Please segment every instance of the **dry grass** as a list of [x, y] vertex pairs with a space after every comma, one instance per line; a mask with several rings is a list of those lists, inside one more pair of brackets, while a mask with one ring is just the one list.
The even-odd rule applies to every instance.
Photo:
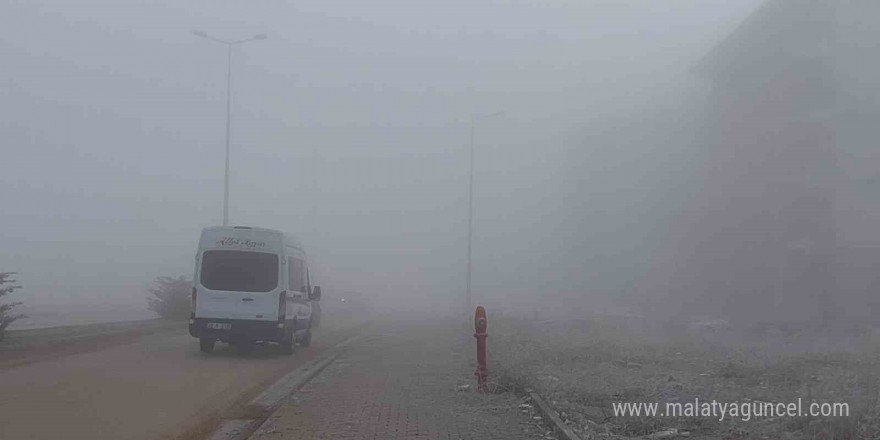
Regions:
[[[880, 439], [880, 381], [880, 346], [867, 338], [857, 344], [848, 339], [845, 349], [815, 348], [815, 337], [806, 337], [745, 342], [741, 339], [722, 334], [689, 334], [685, 332], [670, 332], [661, 327], [631, 320], [597, 317], [587, 319], [543, 322], [494, 315], [490, 340], [491, 372], [500, 389], [516, 391], [536, 390], [549, 399], [585, 438], [639, 437], [670, 428], [691, 432], [690, 438], [725, 439]], [[749, 421], [694, 417], [665, 418], [655, 417], [614, 417], [611, 402], [693, 402], [696, 397], [701, 401], [744, 402], [751, 400], [774, 402], [844, 402], [849, 404], [850, 416], [839, 418], [753, 418]]]

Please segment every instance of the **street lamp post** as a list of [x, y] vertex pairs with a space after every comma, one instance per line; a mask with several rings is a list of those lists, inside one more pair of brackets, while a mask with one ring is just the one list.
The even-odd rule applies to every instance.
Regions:
[[500, 116], [504, 114], [503, 110], [483, 115], [476, 114], [472, 116], [471, 121], [470, 163], [469, 184], [468, 226], [467, 259], [466, 286], [466, 296], [467, 310], [472, 309], [472, 291], [471, 287], [472, 273], [472, 249], [473, 227], [473, 211], [474, 163], [475, 141], [475, 127], [477, 121], [491, 117]]
[[257, 40], [263, 40], [268, 37], [264, 34], [259, 34], [246, 39], [231, 41], [224, 40], [211, 36], [204, 32], [196, 30], [192, 34], [204, 38], [226, 45], [227, 49], [227, 91], [226, 114], [226, 128], [225, 133], [226, 137], [225, 160], [224, 193], [223, 218], [223, 225], [228, 226], [229, 176], [230, 150], [231, 103], [231, 82], [232, 48], [234, 46]]

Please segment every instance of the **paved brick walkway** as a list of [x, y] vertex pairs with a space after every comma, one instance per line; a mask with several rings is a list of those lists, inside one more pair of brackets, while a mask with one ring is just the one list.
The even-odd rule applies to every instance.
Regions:
[[[532, 424], [528, 415], [520, 412], [518, 399], [510, 394], [486, 396], [474, 393], [473, 358], [474, 343], [471, 335], [447, 323], [410, 323], [384, 324], [348, 350], [318, 376], [289, 399], [251, 438], [256, 439], [348, 439], [475, 440], [498, 439], [513, 440], [540, 437], [539, 429]], [[457, 386], [471, 383], [471, 391], [458, 391]]]

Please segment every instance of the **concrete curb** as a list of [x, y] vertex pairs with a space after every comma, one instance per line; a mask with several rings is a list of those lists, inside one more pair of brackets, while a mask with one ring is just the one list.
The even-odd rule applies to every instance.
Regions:
[[[10, 344], [0, 344], [0, 370], [12, 368], [27, 364], [44, 361], [94, 350], [98, 348], [103, 349], [134, 342], [143, 337], [164, 333], [169, 333], [177, 331], [186, 332], [186, 327], [184, 322], [161, 322], [155, 323], [147, 321], [142, 325], [131, 325], [127, 322], [122, 323], [127, 327], [93, 327], [102, 331], [88, 332], [81, 334], [65, 335], [61, 334], [41, 337], [33, 340], [18, 338]], [[90, 328], [86, 326], [71, 326], [65, 328], [74, 329]], [[33, 333], [44, 329], [26, 330]]]
[[307, 383], [316, 376], [339, 356], [344, 348], [362, 337], [362, 335], [358, 335], [347, 339], [333, 347], [331, 352], [325, 357], [314, 361], [289, 373], [277, 381], [252, 400], [250, 404], [274, 409], [281, 404], [284, 399]]
[[554, 409], [547, 404], [537, 393], [533, 392], [529, 393], [529, 395], [532, 400], [536, 405], [538, 409], [543, 415], [545, 417], [550, 420], [557, 434], [568, 440], [580, 440], [580, 438], [566, 425], [561, 420]]
[[335, 360], [342, 353], [344, 348], [362, 337], [362, 335], [356, 335], [332, 347], [327, 355], [292, 371], [271, 385], [248, 404], [251, 406], [265, 409], [265, 416], [258, 419], [241, 419], [225, 420], [210, 436], [207, 440], [246, 440], [280, 407], [288, 396], [304, 386]]
[[186, 322], [155, 319], [148, 320], [124, 321], [105, 323], [51, 327], [31, 329], [13, 330], [7, 330], [6, 338], [0, 346], [0, 352], [16, 352], [56, 344], [64, 344], [99, 338], [107, 336], [116, 336], [126, 334], [151, 334], [176, 329], [186, 329]]

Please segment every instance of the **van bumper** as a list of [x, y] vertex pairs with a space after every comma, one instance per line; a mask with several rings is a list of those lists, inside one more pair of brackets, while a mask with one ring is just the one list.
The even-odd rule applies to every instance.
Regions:
[[[288, 327], [294, 321], [286, 321], [282, 323], [274, 321], [241, 320], [213, 318], [190, 318], [189, 331], [190, 335], [196, 338], [212, 338], [226, 342], [247, 341], [269, 341], [278, 342], [283, 340]], [[222, 329], [208, 328], [208, 323], [229, 324], [229, 329]]]

